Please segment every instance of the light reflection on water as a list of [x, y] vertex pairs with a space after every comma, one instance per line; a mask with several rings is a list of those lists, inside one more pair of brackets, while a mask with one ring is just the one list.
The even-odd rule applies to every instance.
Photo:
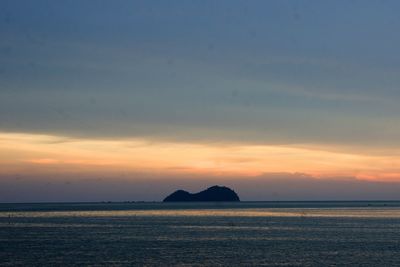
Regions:
[[331, 265], [352, 266], [391, 266], [400, 265], [400, 206], [392, 203], [392, 207], [363, 207], [359, 204], [349, 203], [348, 208], [341, 204], [336, 207], [331, 202], [328, 207], [310, 202], [310, 207], [302, 203], [298, 209], [292, 206], [272, 208], [270, 204], [255, 204], [228, 204], [219, 204], [214, 208], [210, 205], [185, 204], [183, 208], [179, 206], [155, 204], [149, 207], [144, 204], [134, 204], [132, 209], [112, 209], [104, 203], [104, 211], [101, 205], [97, 205], [94, 211], [84, 205], [49, 209], [38, 204], [24, 210], [16, 208], [0, 211], [0, 266], [208, 266], [327, 266]]
[[400, 218], [400, 208], [328, 208], [306, 208], [298, 209], [288, 208], [284, 209], [278, 208], [260, 208], [252, 209], [248, 209], [209, 209], [165, 210], [132, 210], [100, 211], [32, 211], [20, 212], [14, 211], [4, 212], [0, 212], [0, 217], [59, 217], [114, 217], [149, 216], [200, 216], [213, 217], [217, 216], [226, 217], [334, 217], [367, 218]]

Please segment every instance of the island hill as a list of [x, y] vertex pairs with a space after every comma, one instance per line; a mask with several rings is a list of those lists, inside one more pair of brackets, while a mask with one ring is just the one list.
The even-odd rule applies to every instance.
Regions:
[[166, 197], [162, 202], [205, 202], [203, 201], [215, 202], [219, 201], [223, 202], [227, 202], [240, 201], [238, 195], [231, 189], [227, 187], [223, 186], [213, 186], [205, 190], [197, 193], [193, 193], [193, 194], [183, 190], [178, 190]]

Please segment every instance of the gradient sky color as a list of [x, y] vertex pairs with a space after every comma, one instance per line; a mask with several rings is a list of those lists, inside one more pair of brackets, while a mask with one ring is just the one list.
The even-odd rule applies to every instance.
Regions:
[[400, 179], [400, 52], [400, 22], [398, 1], [120, 1], [12, 1], [2, 0], [0, 7], [0, 202], [39, 201], [158, 200], [178, 187], [195, 190], [218, 183], [234, 186], [244, 200], [343, 199], [399, 199]]

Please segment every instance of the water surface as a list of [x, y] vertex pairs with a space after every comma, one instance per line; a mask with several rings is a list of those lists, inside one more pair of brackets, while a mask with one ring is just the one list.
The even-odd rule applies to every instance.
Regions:
[[375, 266], [387, 266], [400, 265], [400, 202], [242, 202], [240, 203], [57, 203], [35, 204], [0, 204], [0, 266], [7, 266], [265, 266], [327, 266], [332, 265]]

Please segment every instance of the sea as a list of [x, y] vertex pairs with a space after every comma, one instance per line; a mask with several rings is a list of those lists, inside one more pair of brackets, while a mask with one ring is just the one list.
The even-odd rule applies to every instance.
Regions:
[[44, 203], [0, 204], [0, 266], [400, 266], [400, 202], [365, 201], [347, 202], [329, 201], [331, 202], [250, 202], [228, 203], [147, 203], [143, 202], [105, 203]]

